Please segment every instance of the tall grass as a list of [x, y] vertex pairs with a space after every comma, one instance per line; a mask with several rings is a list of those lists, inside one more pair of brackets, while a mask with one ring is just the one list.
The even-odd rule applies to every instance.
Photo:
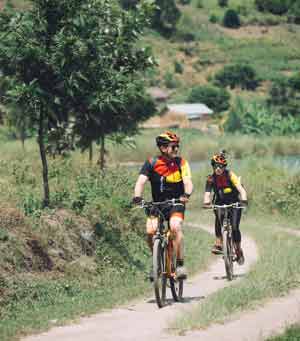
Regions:
[[[224, 149], [228, 151], [232, 159], [238, 159], [251, 156], [266, 157], [289, 155], [300, 155], [300, 136], [269, 136], [264, 137], [260, 136], [242, 135], [228, 135], [226, 134], [218, 136], [204, 134], [198, 130], [188, 129], [173, 129], [181, 136], [181, 155], [190, 161], [209, 160], [212, 154], [222, 149]], [[109, 158], [112, 162], [117, 163], [134, 161], [142, 163], [145, 159], [158, 153], [155, 143], [155, 137], [162, 131], [157, 129], [148, 129], [142, 130], [140, 135], [131, 137], [136, 144], [135, 148], [116, 146], [109, 146]]]

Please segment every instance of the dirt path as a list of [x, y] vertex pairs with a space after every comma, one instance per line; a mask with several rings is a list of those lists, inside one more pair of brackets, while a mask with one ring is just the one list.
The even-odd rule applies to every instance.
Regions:
[[[169, 321], [179, 312], [190, 308], [195, 304], [201, 301], [205, 302], [205, 298], [212, 293], [228, 285], [233, 285], [242, 278], [252, 264], [257, 258], [257, 252], [255, 244], [251, 239], [245, 237], [243, 241], [243, 246], [245, 250], [246, 258], [245, 264], [241, 267], [235, 266], [235, 272], [238, 276], [234, 281], [228, 282], [224, 277], [224, 263], [221, 257], [216, 256], [216, 262], [211, 265], [208, 271], [194, 277], [186, 282], [184, 290], [185, 299], [183, 303], [174, 304], [172, 299], [168, 300], [170, 304], [162, 309], [158, 309], [152, 297], [146, 299], [142, 302], [110, 311], [101, 313], [88, 318], [82, 319], [79, 324], [62, 327], [57, 327], [52, 329], [48, 332], [35, 336], [25, 338], [24, 341], [48, 341], [46, 340], [67, 341], [85, 340], [92, 341], [117, 341], [154, 340], [174, 340], [174, 336], [170, 336], [166, 330]], [[193, 228], [198, 228], [201, 226], [194, 224], [189, 225]], [[180, 340], [188, 340], [192, 335], [187, 338], [180, 337]], [[207, 227], [202, 226], [200, 227], [211, 232]]]
[[[187, 332], [184, 336], [176, 336], [168, 334], [167, 328], [169, 322], [180, 312], [191, 309], [191, 307], [201, 301], [205, 304], [205, 298], [212, 293], [228, 285], [233, 285], [239, 281], [257, 259], [258, 255], [255, 243], [251, 239], [244, 237], [243, 242], [246, 258], [246, 263], [242, 267], [235, 266], [235, 271], [238, 277], [230, 283], [224, 277], [224, 266], [222, 258], [218, 257], [207, 271], [187, 281], [184, 291], [185, 299], [184, 304], [180, 303], [174, 304], [170, 298], [168, 306], [162, 309], [158, 309], [152, 297], [141, 302], [95, 315], [91, 317], [82, 319], [80, 323], [64, 327], [57, 327], [44, 334], [28, 337], [23, 341], [74, 341], [78, 340], [97, 341], [135, 341], [139, 340], [148, 341], [158, 340], [169, 341], [194, 341], [198, 340], [213, 341], [218, 340], [229, 341], [260, 341], [274, 334], [282, 332], [287, 326], [300, 321], [300, 290], [292, 291], [289, 296], [271, 301], [259, 309], [232, 316], [231, 321], [224, 324], [216, 324], [204, 330]], [[210, 231], [207, 227], [194, 224], [188, 224], [193, 228], [201, 228]]]

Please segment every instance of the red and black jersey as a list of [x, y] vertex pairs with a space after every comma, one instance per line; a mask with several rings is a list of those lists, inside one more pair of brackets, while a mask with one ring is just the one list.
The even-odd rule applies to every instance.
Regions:
[[214, 191], [214, 200], [213, 198], [214, 203], [219, 205], [226, 204], [230, 204], [239, 201], [239, 192], [235, 186], [240, 183], [239, 178], [231, 171], [225, 170], [223, 174], [219, 175], [213, 174], [209, 175], [206, 182], [205, 191], [208, 192]]
[[179, 198], [184, 192], [183, 177], [191, 177], [190, 167], [187, 161], [179, 157], [172, 159], [168, 159], [163, 156], [159, 156], [159, 157], [148, 159], [144, 164], [140, 172], [142, 174], [148, 177], [150, 181], [151, 185], [152, 195], [153, 201], [162, 201], [174, 198]]

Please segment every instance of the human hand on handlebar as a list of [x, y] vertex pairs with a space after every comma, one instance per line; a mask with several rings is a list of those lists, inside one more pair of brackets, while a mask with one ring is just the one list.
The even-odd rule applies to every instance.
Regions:
[[213, 206], [209, 203], [203, 203], [202, 208], [205, 209], [211, 209], [212, 207]]
[[143, 201], [143, 198], [138, 196], [135, 197], [134, 196], [131, 202], [132, 205], [134, 206], [138, 206], [142, 205]]

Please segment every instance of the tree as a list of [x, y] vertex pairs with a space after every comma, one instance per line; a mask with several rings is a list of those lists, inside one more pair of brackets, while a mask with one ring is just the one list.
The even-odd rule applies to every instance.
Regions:
[[[176, 0], [153, 0], [155, 5], [154, 10], [151, 16], [152, 27], [163, 35], [168, 37], [172, 35], [176, 30], [176, 25], [181, 15], [181, 13], [176, 4]], [[131, 10], [137, 8], [137, 6], [142, 0], [119, 0], [121, 5], [124, 9]], [[189, 3], [190, 0], [182, 0], [184, 4]]]
[[255, 69], [249, 65], [245, 64], [233, 64], [231, 65], [227, 65], [214, 76], [215, 80], [214, 83], [219, 86], [225, 87], [229, 86], [232, 89], [239, 86], [243, 89], [251, 90], [255, 90], [258, 85], [259, 85], [259, 81], [256, 74]]
[[216, 113], [224, 111], [228, 109], [230, 105], [229, 103], [230, 95], [226, 89], [214, 87], [209, 85], [210, 86], [197, 86], [192, 88], [190, 93], [187, 99], [188, 102], [193, 103], [204, 103]]
[[152, 19], [152, 24], [153, 28], [157, 30], [163, 34], [169, 36], [176, 31], [176, 25], [181, 15], [181, 14], [174, 0], [155, 0], [156, 7]]
[[[149, 50], [136, 47], [136, 42], [147, 19], [150, 15], [151, 6], [145, 2], [141, 2], [138, 9], [132, 13], [123, 13], [116, 1], [102, 0], [32, 0], [32, 8], [18, 13], [7, 8], [0, 16], [0, 66], [2, 73], [10, 80], [5, 96], [7, 103], [17, 104], [21, 109], [24, 115], [38, 131], [38, 141], [43, 169], [44, 205], [49, 205], [50, 195], [48, 180], [48, 166], [46, 154], [46, 140], [49, 130], [61, 127], [73, 116], [77, 120], [97, 123], [101, 130], [100, 135], [106, 134], [109, 124], [107, 116], [111, 114], [114, 130], [122, 130], [124, 126], [128, 127], [125, 115], [129, 113], [127, 95], [131, 93], [130, 102], [141, 97], [135, 93], [143, 93], [142, 82], [138, 79], [138, 71], [152, 65], [151, 55]], [[132, 117], [128, 117], [129, 125], [133, 125]]]
[[233, 28], [235, 29], [240, 27], [241, 25], [239, 16], [237, 12], [233, 9], [229, 9], [225, 12], [223, 20], [223, 25], [224, 27]]
[[135, 11], [123, 11], [111, 1], [97, 1], [93, 8], [93, 13], [81, 14], [81, 20], [76, 21], [75, 25], [69, 26], [59, 33], [56, 38], [57, 47], [53, 62], [56, 66], [57, 73], [63, 75], [63, 86], [67, 91], [70, 104], [73, 109], [75, 118], [74, 123], [74, 130], [79, 139], [78, 145], [83, 149], [89, 148], [93, 140], [100, 143], [100, 167], [104, 168], [105, 138], [108, 135], [117, 133], [122, 134], [135, 130], [139, 121], [146, 119], [154, 112], [154, 105], [149, 96], [145, 95], [142, 72], [153, 66], [153, 61], [150, 49], [146, 48], [138, 48], [136, 43], [151, 15], [151, 7], [141, 2]]
[[227, 7], [228, 5], [228, 0], [218, 0], [218, 5], [221, 7]]
[[272, 13], [276, 15], [281, 15], [287, 13], [288, 10], [292, 3], [297, 2], [297, 0], [255, 0], [255, 4], [258, 10]]

